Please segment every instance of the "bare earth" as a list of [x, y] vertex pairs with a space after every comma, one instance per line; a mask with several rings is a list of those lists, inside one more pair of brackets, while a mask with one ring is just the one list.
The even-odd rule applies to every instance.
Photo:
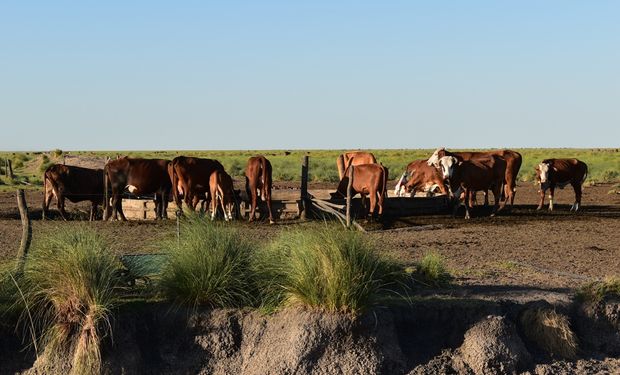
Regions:
[[[466, 222], [460, 214], [456, 219], [450, 215], [420, 216], [367, 224], [369, 236], [376, 241], [381, 251], [410, 266], [428, 252], [434, 251], [442, 255], [461, 289], [453, 292], [457, 294], [467, 290], [471, 293], [504, 294], [525, 289], [530, 293], [540, 290], [546, 292], [565, 292], [588, 281], [620, 273], [620, 194], [608, 194], [611, 185], [585, 187], [582, 211], [577, 214], [567, 212], [573, 199], [572, 188], [556, 192], [556, 209], [553, 213], [535, 210], [538, 196], [535, 186], [521, 183], [516, 196], [517, 206], [494, 217], [488, 217], [487, 210], [481, 207], [474, 211], [474, 218]], [[163, 222], [96, 222], [91, 224], [111, 238], [116, 253], [158, 252], [159, 239], [175, 234], [175, 221]], [[18, 216], [14, 194], [2, 193], [0, 197], [0, 260], [7, 261], [15, 255], [21, 234], [21, 223]], [[267, 241], [283, 229], [300, 225], [313, 225], [291, 221], [272, 226], [262, 223], [237, 223], [240, 229], [250, 237], [259, 241]], [[32, 212], [34, 238], [43, 231], [59, 225], [75, 225], [75, 221], [66, 223], [56, 220], [41, 222], [40, 217], [41, 192], [27, 192], [27, 200]], [[87, 204], [68, 204], [69, 211], [76, 213], [77, 221], [86, 216]], [[290, 191], [297, 185], [293, 183], [275, 183], [277, 188]], [[334, 188], [333, 184], [316, 184], [309, 187], [317, 189]]]

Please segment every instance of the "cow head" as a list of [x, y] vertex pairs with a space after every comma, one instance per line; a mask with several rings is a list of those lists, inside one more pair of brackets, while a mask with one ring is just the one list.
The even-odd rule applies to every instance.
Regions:
[[404, 192], [404, 187], [407, 182], [410, 175], [406, 170], [401, 176], [396, 185], [394, 191], [395, 196], [402, 196]]
[[445, 181], [453, 178], [455, 170], [460, 163], [455, 157], [451, 156], [444, 156], [439, 159], [439, 168]]
[[428, 166], [434, 166], [439, 169], [439, 161], [446, 153], [446, 151], [444, 147], [436, 149], [434, 152], [431, 156], [427, 161]]
[[543, 188], [548, 185], [552, 175], [555, 170], [551, 165], [551, 163], [547, 162], [542, 162], [535, 167], [536, 173], [536, 180]]

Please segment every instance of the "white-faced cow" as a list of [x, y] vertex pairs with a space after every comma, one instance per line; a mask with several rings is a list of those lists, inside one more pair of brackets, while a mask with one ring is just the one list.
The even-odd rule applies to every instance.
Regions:
[[[463, 191], [465, 200], [466, 219], [470, 219], [470, 207], [469, 200], [471, 196], [470, 192], [478, 190], [491, 190], [494, 195], [494, 206], [492, 216], [499, 210], [499, 203], [504, 180], [506, 166], [506, 162], [503, 158], [493, 155], [489, 155], [486, 159], [480, 158], [469, 160], [459, 161], [456, 157], [450, 156], [445, 156], [439, 159], [439, 164], [443, 177], [448, 181], [452, 194], [458, 201], [461, 191]], [[458, 207], [458, 203], [453, 210], [455, 214]]]
[[363, 151], [351, 151], [341, 154], [337, 159], [337, 165], [340, 181], [344, 177], [345, 171], [351, 165], [357, 166], [363, 164], [376, 164], [377, 162], [375, 157], [372, 153]]
[[249, 221], [254, 221], [259, 196], [266, 203], [268, 211], [270, 225], [274, 223], [272, 212], [271, 203], [272, 177], [272, 167], [270, 161], [262, 155], [257, 155], [259, 156], [250, 157], [247, 163], [245, 172], [246, 182], [246, 191], [249, 197], [251, 197], [251, 208]]
[[438, 169], [432, 166], [429, 166], [426, 159], [418, 159], [420, 160], [415, 160], [408, 164], [406, 170], [401, 176], [395, 187], [394, 192], [395, 196], [403, 196], [406, 194], [410, 194], [414, 196], [416, 192], [423, 192], [428, 196], [434, 194], [435, 190], [442, 194], [448, 194], [448, 190], [442, 175]]
[[210, 187], [211, 213], [211, 220], [214, 220], [217, 212], [218, 204], [221, 206], [225, 221], [232, 220], [235, 209], [235, 192], [233, 186], [233, 181], [230, 175], [223, 170], [216, 169], [212, 172], [209, 183]]
[[43, 220], [47, 214], [52, 197], [56, 197], [58, 210], [63, 220], [67, 220], [67, 214], [65, 210], [65, 198], [72, 202], [91, 201], [91, 207], [89, 220], [94, 221], [98, 205], [103, 203], [104, 198], [104, 175], [102, 169], [93, 169], [74, 166], [70, 166], [58, 164], [50, 165], [45, 171], [43, 176], [44, 188], [44, 197], [42, 211]]
[[166, 211], [171, 187], [171, 182], [168, 173], [168, 168], [169, 160], [159, 159], [149, 159], [122, 157], [115, 160], [109, 161], [104, 168], [104, 172], [106, 176], [105, 183], [111, 188], [112, 196], [111, 194], [112, 216], [116, 221], [118, 213], [123, 221], [127, 220], [122, 209], [122, 201], [121, 197], [124, 191], [136, 196], [154, 196], [156, 218], [159, 219], [167, 217]]
[[[445, 156], [452, 156], [456, 158], [460, 161], [481, 159], [485, 159], [491, 156], [497, 156], [503, 158], [506, 162], [506, 167], [504, 181], [505, 186], [502, 193], [505, 195], [506, 203], [509, 201], [511, 205], [513, 205], [516, 192], [516, 182], [520, 168], [522, 164], [522, 158], [521, 154], [515, 151], [504, 149], [479, 152], [472, 152], [468, 151], [464, 152], [451, 152], [443, 148], [438, 148], [428, 160], [428, 164], [439, 168], [439, 159]], [[488, 196], [485, 191], [485, 205], [488, 205]]]
[[172, 182], [172, 192], [173, 198], [179, 209], [182, 209], [182, 204], [181, 197], [193, 212], [200, 200], [205, 200], [210, 191], [210, 180], [211, 176], [214, 171], [225, 171], [222, 165], [218, 160], [193, 157], [180, 156], [173, 159], [168, 169], [168, 173]]
[[[388, 169], [380, 164], [362, 164], [353, 167], [353, 181], [352, 185], [353, 195], [360, 194], [364, 203], [366, 196], [368, 196], [370, 201], [370, 205], [368, 213], [368, 217], [373, 218], [375, 209], [378, 205], [378, 214], [380, 217], [383, 213], [384, 199], [387, 193]], [[347, 189], [349, 181], [347, 168], [345, 175], [340, 181], [336, 192], [330, 194], [332, 198], [345, 198], [347, 195]]]
[[573, 187], [575, 194], [575, 201], [570, 210], [577, 211], [580, 207], [582, 195], [582, 185], [587, 176], [588, 168], [585, 163], [577, 159], [546, 159], [536, 166], [536, 177], [537, 181], [540, 185], [540, 202], [537, 208], [539, 210], [543, 208], [546, 189], [549, 189], [549, 210], [553, 211], [553, 201], [555, 188], [558, 187], [562, 189], [569, 184]]

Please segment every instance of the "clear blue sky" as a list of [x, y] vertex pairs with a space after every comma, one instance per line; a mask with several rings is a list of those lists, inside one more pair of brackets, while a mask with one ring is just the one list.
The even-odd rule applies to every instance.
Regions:
[[0, 150], [68, 149], [232, 149], [504, 147], [620, 147], [620, 1], [306, 1], [48, 1], [8, 0], [0, 2]]

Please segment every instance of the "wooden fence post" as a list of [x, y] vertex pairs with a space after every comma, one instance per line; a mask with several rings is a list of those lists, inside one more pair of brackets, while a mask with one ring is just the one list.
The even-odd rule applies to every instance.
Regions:
[[103, 215], [102, 219], [103, 221], [107, 221], [109, 219], [111, 207], [109, 210], [109, 194], [108, 189], [109, 187], [107, 181], [106, 165], [109, 160], [110, 159], [106, 157], [106, 159], [103, 170], [103, 184], [104, 190], [103, 211]]
[[304, 220], [308, 219], [308, 211], [310, 207], [310, 203], [308, 199], [308, 190], [307, 192], [308, 184], [309, 155], [304, 155], [302, 163], [301, 182], [301, 194], [300, 198], [301, 198], [302, 209], [300, 217]]
[[347, 192], [346, 201], [346, 226], [348, 229], [351, 225], [351, 201], [353, 193], [352, 190], [354, 165], [349, 165], [348, 178]]
[[13, 179], [14, 177], [12, 166], [12, 163], [10, 159], [7, 159], [7, 176], [9, 179]]
[[23, 189], [19, 189], [17, 192], [17, 199], [18, 207], [22, 224], [22, 235], [20, 245], [17, 256], [17, 272], [21, 274], [23, 272], [25, 260], [29, 249], [32, 237], [32, 231], [30, 219], [28, 215], [28, 208], [26, 203], [25, 194]]

